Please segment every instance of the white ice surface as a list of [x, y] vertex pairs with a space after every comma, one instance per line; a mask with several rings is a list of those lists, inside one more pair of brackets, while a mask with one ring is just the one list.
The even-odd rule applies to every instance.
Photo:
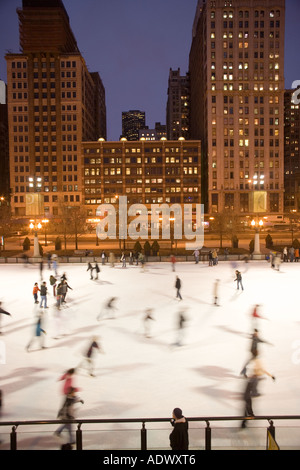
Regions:
[[[81, 389], [80, 395], [84, 402], [78, 410], [77, 418], [132, 418], [169, 417], [174, 407], [181, 407], [185, 416], [242, 416], [244, 408], [241, 396], [246, 383], [239, 373], [249, 355], [250, 335], [253, 326], [250, 314], [254, 304], [261, 304], [261, 313], [266, 319], [258, 322], [259, 335], [273, 345], [264, 344], [260, 347], [265, 368], [276, 376], [276, 382], [267, 377], [260, 385], [261, 397], [255, 399], [253, 403], [255, 415], [298, 415], [300, 395], [300, 344], [299, 285], [300, 263], [283, 263], [279, 272], [272, 269], [267, 261], [253, 261], [247, 264], [241, 262], [237, 265], [243, 274], [244, 291], [238, 291], [234, 282], [236, 265], [230, 262], [220, 262], [217, 266], [208, 267], [207, 263], [177, 263], [174, 273], [169, 263], [151, 263], [143, 273], [140, 267], [132, 266], [122, 269], [120, 265], [100, 267], [99, 280], [91, 281], [85, 264], [65, 264], [59, 266], [59, 274], [66, 272], [69, 284], [74, 289], [68, 292], [66, 307], [61, 310], [59, 320], [49, 281], [50, 272], [45, 265], [43, 276], [49, 287], [48, 310], [43, 309], [46, 349], [40, 349], [37, 341], [28, 353], [25, 348], [34, 331], [34, 324], [40, 308], [33, 303], [32, 289], [34, 282], [40, 282], [39, 266], [1, 265], [0, 270], [2, 307], [11, 313], [12, 317], [2, 316], [2, 348], [6, 353], [6, 364], [0, 364], [0, 387], [3, 391], [2, 421], [55, 419], [62, 400], [62, 382], [57, 380], [67, 369], [77, 366], [94, 335], [98, 335], [104, 354], [95, 355], [95, 377], [90, 377], [86, 370], [78, 370], [73, 383]], [[105, 301], [112, 296], [117, 296], [115, 319], [96, 319]], [[187, 319], [182, 346], [173, 345], [177, 337], [177, 318], [179, 309], [184, 309]], [[151, 338], [145, 338], [143, 320], [146, 308], [152, 308], [155, 320], [150, 323]], [[213, 306], [213, 285], [216, 278], [220, 279], [220, 307]], [[175, 300], [175, 275], [182, 279], [182, 301]], [[255, 422], [255, 426], [266, 428], [268, 423]], [[169, 428], [162, 437], [168, 441]], [[49, 447], [57, 445], [48, 439]], [[300, 423], [289, 422], [290, 427]], [[59, 339], [53, 339], [61, 332]]]

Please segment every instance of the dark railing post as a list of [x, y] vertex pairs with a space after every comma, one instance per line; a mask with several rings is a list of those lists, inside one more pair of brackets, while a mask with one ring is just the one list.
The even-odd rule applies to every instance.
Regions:
[[82, 436], [81, 423], [79, 423], [76, 432], [76, 450], [82, 450]]
[[147, 450], [147, 431], [145, 427], [145, 422], [142, 423], [141, 436], [141, 450]]
[[10, 450], [17, 450], [17, 439], [16, 426], [13, 426], [12, 428], [12, 432], [10, 434]]
[[205, 450], [211, 450], [211, 430], [209, 421], [206, 421], [205, 438]]

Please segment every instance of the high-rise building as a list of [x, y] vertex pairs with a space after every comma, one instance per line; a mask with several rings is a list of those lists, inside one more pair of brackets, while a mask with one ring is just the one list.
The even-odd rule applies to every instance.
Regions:
[[[82, 203], [82, 169], [80, 155], [80, 145], [83, 140], [96, 140], [100, 137], [106, 138], [106, 117], [104, 88], [98, 73], [90, 73], [80, 52], [70, 26], [67, 13], [61, 0], [23, 0], [22, 8], [18, 9], [21, 53], [11, 53], [6, 55], [7, 66], [10, 157], [10, 181], [12, 196], [12, 211], [15, 216], [40, 215], [54, 216], [59, 215], [60, 203], [77, 204]], [[39, 181], [39, 194], [32, 194], [38, 188], [34, 183], [30, 189], [29, 180]]]
[[217, 0], [209, 1], [199, 0], [194, 21], [192, 43], [190, 51], [189, 66], [191, 98], [190, 113], [190, 139], [201, 139], [203, 152], [202, 163], [202, 180], [203, 200], [207, 212], [211, 213], [226, 210], [233, 211], [240, 215], [283, 212], [284, 203], [284, 45], [285, 23], [285, 0], [253, 0]]
[[189, 136], [189, 78], [188, 74], [183, 76], [180, 73], [180, 67], [176, 70], [170, 69], [169, 73], [168, 88], [167, 110], [166, 114], [167, 130], [167, 138], [170, 140], [176, 140], [180, 137], [188, 138]]
[[9, 152], [8, 129], [8, 116], [6, 100], [6, 86], [4, 82], [0, 80], [0, 197], [5, 199], [6, 203], [10, 203], [9, 198], [10, 194], [9, 189], [10, 188], [9, 181]]
[[292, 101], [295, 90], [286, 90], [285, 95], [285, 134], [284, 159], [285, 173], [284, 177], [285, 193], [285, 210], [287, 213], [300, 210], [300, 195], [299, 191], [300, 179], [300, 105]]
[[131, 110], [126, 112], [122, 112], [122, 137], [130, 141], [134, 141], [139, 140], [139, 129], [145, 129], [146, 125], [145, 112], [138, 110]]

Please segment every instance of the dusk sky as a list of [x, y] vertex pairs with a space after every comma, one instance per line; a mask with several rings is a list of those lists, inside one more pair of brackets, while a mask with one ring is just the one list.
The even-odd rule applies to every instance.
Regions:
[[[107, 140], [119, 140], [121, 132], [121, 117], [122, 111], [138, 109], [146, 112], [146, 125], [153, 129], [155, 122], [166, 123], [166, 105], [169, 69], [180, 69], [183, 76], [188, 70], [188, 60], [192, 37], [192, 27], [197, 4], [197, 0], [62, 0], [70, 19], [70, 25], [78, 44], [79, 49], [85, 60], [89, 71], [100, 73], [106, 92], [107, 122]], [[286, 0], [285, 87], [290, 88], [294, 80], [300, 80], [300, 22], [300, 0]], [[0, 0], [0, 78], [6, 82], [6, 62], [4, 57], [7, 52], [19, 53], [19, 38], [17, 8], [22, 7], [22, 0]]]

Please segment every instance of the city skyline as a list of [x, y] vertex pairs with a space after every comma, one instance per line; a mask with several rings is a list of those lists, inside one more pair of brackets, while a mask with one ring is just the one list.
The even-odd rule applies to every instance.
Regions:
[[[71, 28], [76, 38], [79, 49], [83, 56], [90, 71], [98, 71], [103, 81], [106, 93], [107, 121], [107, 140], [119, 140], [122, 130], [122, 112], [131, 109], [139, 109], [146, 112], [146, 125], [153, 129], [155, 122], [166, 123], [166, 113], [168, 78], [170, 68], [180, 68], [183, 75], [187, 72], [192, 35], [192, 27], [197, 4], [197, 0], [187, 2], [183, 0], [165, 0], [162, 5], [156, 0], [142, 5], [135, 0], [128, 0], [125, 4], [119, 0], [112, 0], [102, 12], [100, 3], [92, 0], [82, 3], [77, 0], [64, 0], [64, 5], [69, 16]], [[296, 22], [300, 11], [300, 4], [294, 0], [286, 0], [285, 75], [285, 88], [291, 88], [293, 81], [300, 79], [300, 65], [294, 55], [300, 40], [300, 32]], [[2, 0], [0, 7], [0, 17], [6, 19], [0, 33], [0, 78], [6, 82], [6, 62], [4, 56], [9, 51], [19, 53], [19, 43], [18, 20], [16, 8], [22, 6], [22, 0]]]

